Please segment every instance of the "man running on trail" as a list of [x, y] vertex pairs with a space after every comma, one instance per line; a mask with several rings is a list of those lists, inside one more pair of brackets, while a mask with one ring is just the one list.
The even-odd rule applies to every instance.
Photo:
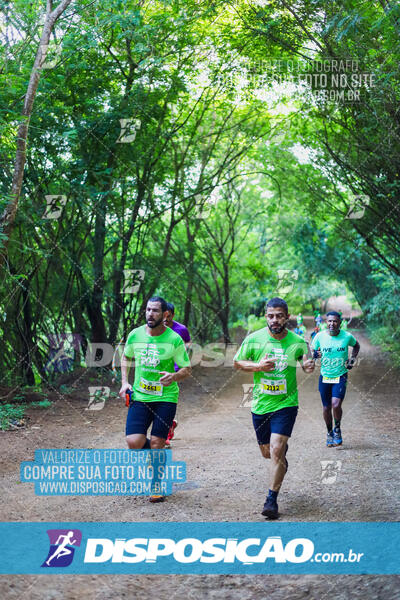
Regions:
[[[352, 369], [360, 349], [360, 345], [352, 334], [345, 330], [341, 329], [341, 318], [339, 313], [331, 310], [327, 315], [327, 330], [319, 332], [312, 341], [312, 347], [314, 351], [314, 359], [321, 357], [321, 372], [319, 380], [319, 390], [323, 406], [323, 417], [328, 431], [326, 445], [329, 447], [341, 445], [343, 440], [341, 432], [342, 404], [346, 391], [348, 369]], [[349, 345], [353, 347], [351, 358], [347, 358]], [[333, 417], [335, 422], [335, 426], [333, 429]]]
[[301, 313], [297, 315], [297, 323], [295, 328], [294, 329], [294, 333], [305, 339], [306, 331], [306, 329], [303, 323], [303, 317]]
[[164, 320], [164, 324], [169, 327], [179, 335], [183, 340], [187, 349], [188, 349], [191, 339], [189, 332], [186, 326], [174, 320], [175, 312], [175, 308], [173, 304], [167, 301], [167, 314]]
[[[173, 304], [167, 301], [167, 315], [163, 323], [168, 327], [169, 327], [179, 335], [183, 340], [185, 344], [186, 350], [188, 350], [190, 345], [191, 338], [188, 330], [186, 326], [174, 320], [175, 308]], [[177, 420], [174, 418], [171, 428], [170, 428], [166, 442], [166, 446], [170, 446], [170, 441], [174, 436], [174, 431], [178, 424]], [[175, 364], [175, 371], [178, 371], [178, 366]]]
[[[234, 368], [254, 373], [254, 383], [252, 409], [253, 424], [260, 449], [264, 458], [271, 458], [272, 467], [270, 488], [261, 514], [275, 520], [278, 516], [277, 496], [288, 467], [286, 455], [288, 448], [288, 440], [291, 435], [298, 411], [298, 397], [296, 375], [297, 361], [302, 361], [309, 350], [305, 340], [286, 328], [289, 317], [287, 304], [282, 298], [273, 298], [266, 304], [266, 313], [267, 327], [250, 334], [244, 341], [234, 359]], [[311, 373], [316, 365], [311, 358], [301, 363], [305, 373]]]
[[[179, 393], [178, 382], [186, 378], [190, 373], [190, 363], [182, 337], [164, 325], [167, 311], [167, 303], [162, 297], [154, 296], [146, 304], [146, 325], [136, 328], [129, 333], [121, 362], [122, 385], [119, 394], [124, 398], [127, 391], [132, 390], [131, 398], [126, 425], [126, 439], [130, 449], [163, 449], [167, 436], [175, 415]], [[129, 367], [132, 362], [134, 367], [134, 382], [132, 387], [128, 381]], [[165, 500], [165, 496], [151, 496], [150, 501], [159, 502]], [[150, 441], [146, 436], [148, 428], [152, 424]], [[173, 368], [176, 363], [178, 371]]]
[[341, 330], [347, 331], [348, 329], [348, 322], [344, 317], [343, 319], [343, 315], [342, 311], [339, 311], [339, 313], [341, 320], [341, 327], [340, 325]]

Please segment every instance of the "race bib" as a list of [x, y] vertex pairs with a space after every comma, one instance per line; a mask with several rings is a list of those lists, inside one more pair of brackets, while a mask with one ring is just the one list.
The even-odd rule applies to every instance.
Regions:
[[275, 395], [287, 394], [287, 386], [286, 379], [276, 379], [272, 380], [268, 379], [261, 379], [261, 390], [262, 394]]
[[322, 381], [324, 383], [335, 384], [340, 382], [340, 376], [338, 377], [329, 377], [323, 376]]
[[149, 381], [141, 377], [139, 385], [140, 391], [144, 393], [156, 396], [162, 396], [163, 391], [163, 387], [161, 383], [159, 382]]

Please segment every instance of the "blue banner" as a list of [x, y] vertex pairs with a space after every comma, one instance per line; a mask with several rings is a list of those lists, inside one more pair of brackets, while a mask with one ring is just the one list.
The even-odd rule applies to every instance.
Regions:
[[111, 523], [78, 522], [74, 523], [0, 523], [0, 536], [3, 541], [0, 573], [5, 574], [111, 574], [115, 573], [158, 574], [162, 573], [201, 574], [400, 574], [399, 547], [400, 524], [387, 522], [376, 523], [338, 522], [312, 523], [289, 523], [265, 522], [257, 523], [225, 522]]

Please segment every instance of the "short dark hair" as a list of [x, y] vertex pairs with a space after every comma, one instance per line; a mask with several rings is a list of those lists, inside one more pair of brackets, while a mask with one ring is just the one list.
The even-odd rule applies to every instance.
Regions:
[[173, 316], [175, 313], [175, 308], [173, 303], [169, 302], [167, 302], [167, 310], [171, 312]]
[[334, 311], [333, 310], [326, 313], [327, 318], [329, 316], [333, 316], [338, 317], [341, 321], [341, 315], [338, 313], [340, 312]]
[[281, 298], [278, 297], [274, 297], [267, 302], [265, 308], [283, 308], [285, 311], [287, 315], [288, 313], [288, 306], [286, 302]]
[[166, 300], [159, 296], [151, 296], [153, 297], [149, 298], [147, 302], [158, 302], [161, 304], [161, 308], [162, 312], [164, 312], [168, 310], [168, 306]]

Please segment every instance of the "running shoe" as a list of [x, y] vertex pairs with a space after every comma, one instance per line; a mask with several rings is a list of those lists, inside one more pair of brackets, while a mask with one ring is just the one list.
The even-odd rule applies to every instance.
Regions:
[[333, 430], [333, 444], [334, 446], [338, 446], [342, 444], [342, 436], [340, 428], [336, 426]]
[[170, 444], [170, 440], [172, 440], [174, 436], [174, 431], [178, 424], [178, 422], [174, 419], [169, 431], [168, 434], [166, 441], [166, 445], [169, 446]]
[[335, 445], [334, 442], [334, 436], [333, 431], [329, 431], [327, 435], [326, 446], [328, 447], [332, 447]]
[[166, 498], [165, 496], [159, 495], [153, 495], [149, 497], [149, 502], [153, 503], [157, 503], [164, 502]]
[[266, 517], [270, 519], [277, 519], [278, 517], [278, 505], [276, 501], [277, 500], [275, 500], [269, 496], [267, 496], [263, 509], [263, 510], [261, 514]]

